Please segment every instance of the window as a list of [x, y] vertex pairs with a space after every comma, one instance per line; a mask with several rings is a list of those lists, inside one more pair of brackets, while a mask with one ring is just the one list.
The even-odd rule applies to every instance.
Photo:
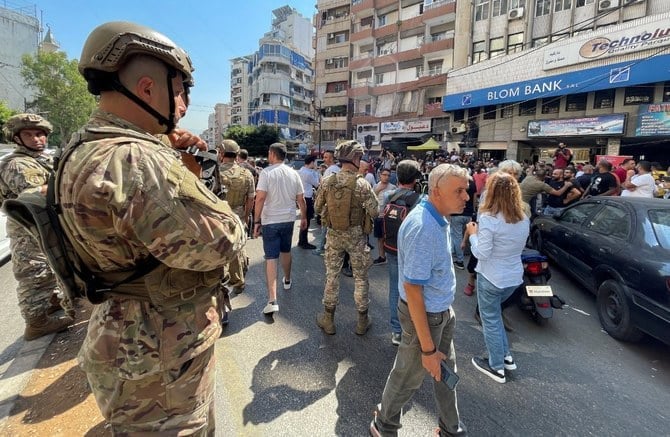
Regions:
[[474, 108], [472, 108], [468, 109], [468, 119], [472, 120], [478, 118], [478, 117], [480, 113], [480, 108], [478, 107]]
[[581, 7], [585, 6], [589, 4], [593, 4], [594, 2], [594, 0], [576, 0], [576, 7]]
[[560, 105], [560, 97], [555, 97], [551, 98], [547, 98], [542, 100], [542, 104], [541, 109], [542, 114], [555, 114], [559, 113]]
[[328, 69], [333, 69], [346, 68], [348, 65], [348, 58], [346, 57], [340, 57], [338, 58], [331, 58], [326, 60], [325, 63], [325, 68]]
[[571, 8], [571, 1], [573, 0], [555, 0], [555, 4], [554, 11], [557, 12], [565, 10], [570, 10]]
[[416, 77], [419, 78], [423, 76], [424, 74], [424, 66], [422, 65], [418, 65], [420, 66], [416, 66]]
[[665, 82], [664, 86], [662, 102], [669, 102], [670, 100], [670, 82]]
[[506, 105], [508, 106], [503, 106], [501, 109], [501, 118], [505, 119], [506, 118], [511, 118], [513, 115], [513, 109], [514, 105]]
[[443, 59], [438, 59], [440, 60], [428, 61], [428, 66], [429, 74], [432, 75], [440, 74], [442, 73], [442, 69]]
[[386, 25], [386, 15], [380, 15], [382, 16], [378, 16], [378, 27], [381, 27]]
[[537, 100], [534, 99], [532, 100], [519, 103], [519, 116], [530, 116], [535, 115], [537, 104]]
[[505, 46], [503, 36], [498, 38], [494, 38], [490, 40], [490, 48], [489, 53], [491, 58], [505, 54]]
[[454, 120], [454, 122], [459, 123], [463, 122], [465, 117], [465, 111], [463, 110], [458, 110], [453, 112], [453, 116], [452, 120]]
[[475, 7], [475, 21], [485, 20], [489, 18], [489, 0], [476, 0]]
[[472, 58], [472, 63], [474, 64], [482, 61], [487, 59], [486, 46], [485, 41], [481, 41], [473, 43]]
[[509, 9], [514, 9], [518, 8], [525, 7], [526, 0], [509, 0]]
[[533, 39], [532, 44], [532, 46], [533, 48], [542, 46], [548, 44], [549, 40], [549, 38], [547, 37], [540, 37], [542, 38], [537, 38]]
[[574, 224], [579, 225], [584, 222], [585, 219], [589, 217], [594, 210], [598, 207], [598, 203], [584, 203], [568, 209], [562, 214], [558, 220], [561, 222], [570, 223]]
[[629, 87], [625, 88], [624, 99], [624, 105], [635, 105], [648, 103], [652, 103], [654, 100], [654, 96], [655, 86], [652, 84], [648, 85], [641, 85], [633, 87]]
[[508, 51], [507, 49], [508, 54], [515, 53], [523, 50], [523, 43], [524, 35], [522, 31], [521, 33], [517, 33], [508, 35]]
[[492, 17], [494, 17], [506, 14], [508, 9], [508, 1], [506, 0], [492, 0]]
[[483, 119], [486, 120], [492, 120], [496, 119], [496, 115], [497, 109], [495, 105], [487, 105], [489, 106], [484, 106]]
[[550, 14], [551, 2], [551, 0], [536, 0], [535, 11], [535, 16], [537, 17], [546, 15]]
[[341, 81], [339, 82], [332, 82], [327, 84], [326, 89], [326, 93], [335, 93], [345, 91], [347, 88], [347, 81]]
[[429, 97], [427, 103], [430, 104], [435, 104], [442, 103], [442, 97], [440, 96], [436, 97]]
[[582, 111], [586, 109], [586, 105], [587, 93], [577, 93], [579, 94], [574, 94], [566, 96], [566, 111]]
[[605, 109], [614, 107], [615, 93], [615, 89], [607, 89], [605, 90], [601, 90], [595, 91], [594, 96], [594, 100], [593, 109]]
[[375, 84], [378, 85], [383, 83], [384, 81], [384, 74], [382, 73], [376, 73], [375, 76]]
[[590, 228], [593, 231], [605, 235], [620, 239], [624, 239], [628, 236], [630, 228], [631, 218], [624, 209], [614, 207], [606, 204], [591, 220], [586, 227]]

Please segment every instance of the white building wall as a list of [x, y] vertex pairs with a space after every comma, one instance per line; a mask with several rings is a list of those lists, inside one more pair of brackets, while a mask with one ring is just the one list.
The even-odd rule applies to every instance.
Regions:
[[24, 54], [36, 54], [38, 49], [40, 24], [37, 18], [27, 15], [21, 14], [5, 8], [0, 7], [0, 101], [4, 101], [11, 109], [23, 111], [25, 107], [25, 101], [31, 101], [34, 97], [33, 91], [25, 87], [21, 74], [21, 59]]

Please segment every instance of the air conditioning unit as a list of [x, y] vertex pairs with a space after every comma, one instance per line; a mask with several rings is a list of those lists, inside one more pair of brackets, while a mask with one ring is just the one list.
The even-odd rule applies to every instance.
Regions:
[[599, 0], [598, 5], [598, 12], [617, 8], [620, 6], [620, 0]]
[[453, 127], [451, 129], [451, 133], [454, 134], [460, 134], [465, 133], [467, 129], [466, 130], [465, 124], [459, 124], [457, 125], [453, 125]]
[[508, 12], [507, 16], [508, 20], [510, 20], [519, 19], [523, 17], [524, 13], [524, 9], [523, 7], [519, 7], [519, 8], [512, 9]]

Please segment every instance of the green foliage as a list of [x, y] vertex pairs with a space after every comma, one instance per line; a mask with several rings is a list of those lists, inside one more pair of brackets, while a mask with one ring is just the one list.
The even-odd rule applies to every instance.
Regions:
[[12, 141], [11, 138], [5, 138], [4, 134], [4, 130], [3, 128], [5, 124], [7, 119], [16, 113], [16, 112], [12, 110], [8, 107], [4, 101], [0, 101], [0, 143], [9, 143]]
[[42, 115], [53, 124], [54, 130], [49, 139], [50, 144], [65, 145], [73, 133], [86, 123], [96, 104], [95, 98], [87, 90], [87, 83], [79, 73], [76, 60], [68, 60], [64, 52], [45, 53], [41, 52], [36, 55], [24, 55], [22, 62], [22, 75], [26, 84], [36, 90], [36, 99], [28, 104], [29, 108]]
[[267, 156], [268, 150], [271, 144], [279, 141], [279, 134], [277, 129], [270, 125], [252, 126], [245, 126], [235, 125], [229, 127], [224, 135], [224, 139], [231, 139], [236, 141], [241, 148], [247, 149], [249, 156], [256, 157], [263, 157]]

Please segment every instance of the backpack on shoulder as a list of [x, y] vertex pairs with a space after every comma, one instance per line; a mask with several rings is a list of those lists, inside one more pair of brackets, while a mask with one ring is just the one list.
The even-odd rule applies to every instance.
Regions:
[[388, 202], [385, 207], [382, 216], [383, 223], [384, 249], [393, 254], [397, 254], [398, 250], [397, 240], [400, 227], [407, 215], [418, 202], [421, 196], [420, 194], [412, 190], [404, 189], [400, 189], [391, 195]]

